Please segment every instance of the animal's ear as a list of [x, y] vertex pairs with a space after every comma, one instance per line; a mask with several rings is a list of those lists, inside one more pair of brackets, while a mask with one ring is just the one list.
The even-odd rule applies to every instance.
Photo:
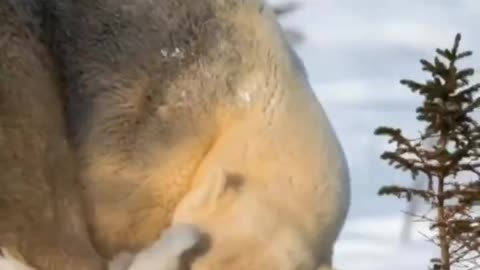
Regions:
[[202, 216], [207, 217], [220, 207], [224, 209], [228, 207], [229, 203], [240, 193], [245, 183], [244, 182], [243, 175], [229, 172], [222, 168], [216, 167], [211, 170], [207, 176], [199, 180], [200, 182], [197, 186], [188, 193], [185, 196], [175, 211], [174, 222], [189, 222], [193, 216], [199, 217]]
[[214, 207], [215, 203], [222, 194], [227, 186], [226, 174], [223, 168], [218, 168], [211, 172], [206, 178], [201, 180], [201, 182], [196, 189], [189, 192], [185, 197], [178, 207], [176, 212], [187, 213], [194, 213], [201, 209], [202, 213], [203, 212], [208, 209], [212, 209]]

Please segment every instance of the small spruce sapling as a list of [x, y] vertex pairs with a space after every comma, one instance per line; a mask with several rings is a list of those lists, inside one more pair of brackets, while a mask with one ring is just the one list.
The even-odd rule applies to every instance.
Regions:
[[[426, 215], [420, 216], [421, 220], [430, 222], [431, 228], [435, 233], [431, 240], [440, 248], [440, 257], [432, 259], [433, 269], [450, 270], [453, 265], [462, 266], [468, 269], [480, 269], [480, 215], [477, 208], [480, 201], [480, 125], [473, 117], [473, 113], [480, 105], [480, 98], [477, 93], [480, 88], [480, 84], [469, 85], [469, 77], [475, 73], [472, 68], [460, 69], [457, 64], [460, 60], [472, 55], [471, 51], [459, 51], [461, 35], [457, 33], [452, 49], [436, 49], [437, 55], [432, 62], [421, 60], [422, 70], [430, 73], [431, 78], [424, 83], [401, 79], [400, 84], [407, 86], [413, 93], [420, 95], [423, 99], [423, 103], [416, 111], [418, 120], [425, 124], [419, 138], [409, 138], [404, 135], [401, 129], [389, 127], [380, 127], [375, 130], [376, 135], [387, 136], [394, 147], [393, 151], [384, 151], [381, 157], [397, 169], [410, 172], [413, 180], [422, 173], [429, 180], [426, 189], [412, 188], [400, 186], [384, 186], [379, 191], [379, 195], [392, 195], [409, 200], [416, 196], [422, 198], [432, 210], [431, 218]], [[432, 143], [424, 144], [427, 140]]]

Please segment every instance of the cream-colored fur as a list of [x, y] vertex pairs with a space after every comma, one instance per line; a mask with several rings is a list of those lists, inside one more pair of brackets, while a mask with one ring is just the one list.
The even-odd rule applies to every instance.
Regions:
[[[52, 71], [52, 76], [62, 75], [65, 80], [67, 122], [79, 167], [79, 177], [85, 187], [84, 201], [87, 205], [88, 221], [96, 249], [107, 259], [124, 250], [139, 254], [148, 261], [157, 259], [156, 252], [162, 231], [172, 224], [194, 224], [211, 236], [211, 250], [193, 262], [192, 270], [312, 270], [330, 268], [334, 243], [343, 224], [349, 203], [349, 179], [347, 165], [335, 134], [324, 111], [310, 88], [303, 66], [286, 41], [271, 9], [260, 0], [173, 0], [151, 1], [111, 0], [100, 1], [46, 0], [46, 7], [59, 5], [51, 10], [55, 23], [46, 24], [59, 40], [51, 41], [52, 55], [63, 68]], [[70, 245], [84, 233], [83, 220], [63, 204], [67, 200], [52, 200], [52, 211], [40, 210], [48, 221], [45, 231], [52, 232], [57, 220], [62, 220], [65, 230], [57, 242], [51, 235], [31, 232], [43, 237], [41, 246], [55, 246], [44, 253], [60, 256], [56, 264], [87, 269], [89, 265], [99, 268], [101, 264], [84, 236], [81, 248]], [[57, 189], [46, 185], [45, 191], [76, 193], [72, 185]], [[44, 106], [55, 111], [55, 124], [62, 123], [60, 106]], [[51, 263], [51, 257], [32, 252], [41, 265]], [[52, 149], [61, 149], [50, 136], [46, 136]], [[62, 139], [63, 128], [48, 130]], [[166, 266], [176, 268], [179, 260], [174, 260]], [[42, 203], [25, 206], [29, 212]], [[28, 102], [15, 107], [22, 113]], [[123, 263], [131, 263], [127, 254]], [[62, 176], [55, 175], [62, 184]]]
[[28, 265], [12, 255], [6, 248], [0, 248], [0, 270], [35, 270]]
[[85, 198], [95, 246], [107, 258], [123, 250], [137, 252], [151, 245], [172, 222], [195, 224], [211, 236], [212, 248], [193, 264], [193, 270], [310, 270], [330, 267], [334, 243], [342, 227], [349, 205], [349, 175], [343, 152], [327, 117], [311, 89], [302, 64], [287, 42], [270, 7], [261, 0], [251, 0], [69, 1], [61, 2], [51, 0], [51, 5], [58, 5], [56, 40], [53, 53], [63, 65], [68, 93], [67, 115], [80, 167], [80, 178], [85, 186]]
[[[248, 114], [223, 131], [197, 169], [193, 181], [193, 186], [175, 212], [174, 221], [198, 224], [212, 235], [213, 241], [212, 249], [194, 265], [193, 270], [215, 270], [274, 269], [279, 270], [329, 268], [335, 241], [343, 223], [349, 202], [349, 179], [347, 165], [337, 139], [321, 106], [317, 101], [295, 56], [282, 39], [279, 29], [270, 12], [266, 11], [263, 16], [253, 17], [241, 12], [230, 17], [240, 25], [247, 24], [243, 29], [256, 26], [254, 38], [259, 38], [258, 43], [267, 46], [265, 53], [269, 58], [260, 58], [257, 70], [253, 69], [239, 90], [250, 97]], [[264, 90], [269, 96], [261, 96], [259, 89]]]

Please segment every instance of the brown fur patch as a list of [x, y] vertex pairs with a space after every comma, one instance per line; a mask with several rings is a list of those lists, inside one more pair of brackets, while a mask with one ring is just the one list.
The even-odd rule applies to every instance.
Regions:
[[82, 205], [77, 193], [79, 189], [74, 176], [73, 158], [66, 138], [60, 91], [61, 87], [48, 51], [30, 32], [7, 1], [0, 1], [0, 173], [0, 246], [22, 255], [27, 262], [40, 269], [101, 269], [102, 263], [90, 244], [85, 227]]

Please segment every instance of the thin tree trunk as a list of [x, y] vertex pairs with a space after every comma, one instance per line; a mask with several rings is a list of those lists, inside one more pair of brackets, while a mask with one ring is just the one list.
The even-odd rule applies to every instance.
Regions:
[[438, 179], [437, 198], [438, 202], [437, 215], [437, 222], [439, 225], [439, 240], [440, 242], [442, 270], [450, 270], [450, 262], [449, 245], [447, 232], [445, 215], [444, 202], [444, 178], [442, 177]]

